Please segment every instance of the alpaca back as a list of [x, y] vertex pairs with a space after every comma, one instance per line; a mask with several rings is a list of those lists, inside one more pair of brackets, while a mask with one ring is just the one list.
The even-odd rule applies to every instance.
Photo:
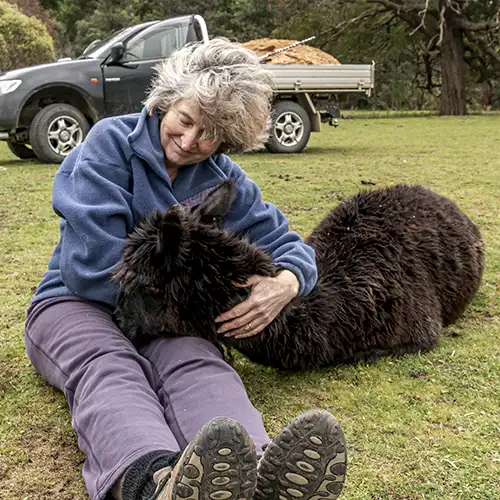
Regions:
[[[421, 208], [415, 199], [416, 189], [399, 186], [395, 188], [362, 193], [342, 203], [330, 212], [306, 240], [315, 250], [318, 270], [318, 284], [308, 296], [296, 300], [257, 337], [234, 343], [235, 347], [255, 361], [296, 370], [309, 369], [328, 364], [374, 361], [385, 355], [400, 355], [428, 350], [436, 345], [442, 324], [442, 308], [439, 296], [426, 262], [434, 263], [436, 251], [437, 225], [434, 220], [424, 220], [422, 231], [415, 232], [407, 222], [417, 214], [422, 222]], [[422, 232], [427, 234], [428, 245], [422, 245]]]
[[363, 274], [380, 272], [400, 274], [399, 279], [417, 278], [421, 285], [427, 288], [432, 287], [440, 304], [442, 325], [446, 326], [454, 322], [465, 310], [479, 288], [484, 266], [484, 247], [479, 230], [452, 201], [420, 186], [398, 185], [394, 187], [360, 193], [336, 207], [309, 236], [307, 242], [315, 248], [319, 274], [327, 278], [348, 273], [352, 279], [363, 279]]

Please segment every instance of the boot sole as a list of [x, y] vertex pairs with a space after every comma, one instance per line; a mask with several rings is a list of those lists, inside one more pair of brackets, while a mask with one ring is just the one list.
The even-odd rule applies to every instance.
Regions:
[[270, 443], [259, 463], [257, 487], [254, 500], [333, 500], [338, 498], [344, 485], [347, 462], [347, 453], [344, 436], [340, 423], [328, 412], [321, 410], [313, 410], [297, 417]]
[[244, 428], [237, 422], [229, 418], [218, 417], [203, 426], [197, 435], [186, 448], [174, 470], [170, 479], [173, 483], [171, 499], [178, 500], [251, 500], [254, 494], [257, 478], [257, 461], [254, 444]]

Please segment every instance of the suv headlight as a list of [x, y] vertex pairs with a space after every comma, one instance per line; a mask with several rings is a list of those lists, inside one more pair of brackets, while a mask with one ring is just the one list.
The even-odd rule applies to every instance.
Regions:
[[0, 95], [6, 94], [14, 91], [21, 85], [22, 81], [23, 80], [3, 80], [5, 81], [0, 81]]

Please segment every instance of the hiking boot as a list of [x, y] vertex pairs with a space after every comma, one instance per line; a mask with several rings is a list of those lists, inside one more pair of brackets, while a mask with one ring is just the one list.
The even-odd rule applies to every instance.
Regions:
[[231, 419], [223, 417], [217, 417], [204, 425], [198, 433], [187, 446], [174, 466], [161, 469], [155, 472], [153, 477], [157, 487], [151, 500], [252, 500], [255, 491], [257, 475], [257, 461], [254, 444], [244, 428], [237, 422]]
[[295, 418], [288, 426], [284, 428], [266, 448], [258, 464], [257, 488], [254, 496], [254, 500], [330, 500], [337, 499], [341, 492], [345, 479], [347, 460], [347, 453], [344, 436], [339, 422], [326, 410], [311, 410]]

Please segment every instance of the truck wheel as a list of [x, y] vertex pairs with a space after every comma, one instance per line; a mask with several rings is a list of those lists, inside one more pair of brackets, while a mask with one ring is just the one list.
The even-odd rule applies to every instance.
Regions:
[[33, 150], [27, 147], [25, 144], [15, 143], [9, 140], [8, 139], [7, 144], [11, 152], [17, 157], [21, 159], [28, 159], [35, 158], [35, 154]]
[[278, 101], [274, 106], [270, 138], [266, 144], [266, 149], [273, 153], [297, 153], [302, 151], [306, 145], [309, 139], [311, 131], [311, 124], [309, 116], [302, 106], [295, 102], [291, 101]]
[[32, 121], [30, 128], [30, 143], [36, 156], [42, 161], [52, 163], [61, 163], [68, 154], [79, 144], [83, 141], [89, 130], [89, 123], [83, 114], [76, 108], [68, 104], [60, 103], [49, 105], [41, 109]]

